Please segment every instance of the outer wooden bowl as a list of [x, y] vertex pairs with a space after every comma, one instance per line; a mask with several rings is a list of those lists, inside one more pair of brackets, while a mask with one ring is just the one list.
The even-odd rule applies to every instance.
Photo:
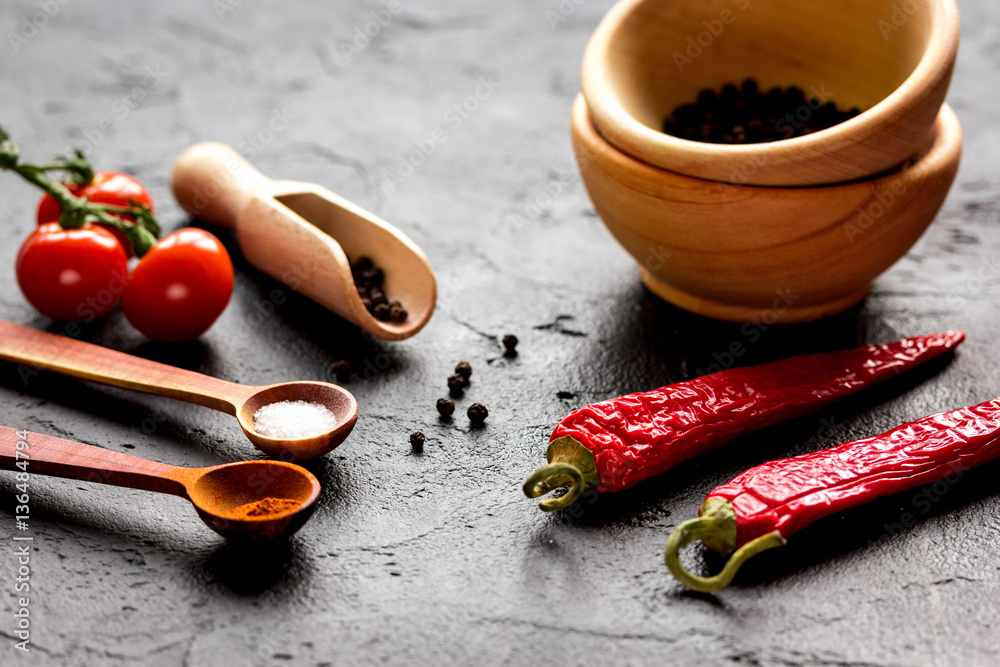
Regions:
[[961, 127], [951, 108], [944, 105], [913, 165], [878, 178], [836, 186], [789, 188], [739, 186], [685, 176], [651, 166], [621, 152], [604, 140], [593, 127], [584, 98], [579, 96], [572, 112], [573, 143], [584, 182], [597, 211], [611, 232], [639, 264], [642, 280], [654, 293], [682, 308], [715, 318], [736, 321], [788, 322], [813, 320], [845, 310], [865, 297], [874, 278], [900, 259], [924, 232], [941, 206], [956, 174], [962, 147]]
[[[622, 0], [609, 12], [592, 37], [582, 63], [582, 89], [598, 132], [618, 149], [652, 165], [696, 177], [740, 184], [789, 186], [827, 184], [867, 178], [900, 165], [919, 151], [945, 99], [958, 47], [960, 27], [956, 0], [839, 0], [835, 2], [808, 2], [785, 0]], [[748, 77], [755, 77], [762, 87], [798, 85], [809, 95], [834, 101], [843, 108], [858, 107], [866, 111], [859, 116], [836, 127], [801, 138], [772, 143], [742, 146], [714, 145], [674, 138], [661, 132], [663, 120], [679, 105], [695, 100], [700, 90], [739, 82]]]

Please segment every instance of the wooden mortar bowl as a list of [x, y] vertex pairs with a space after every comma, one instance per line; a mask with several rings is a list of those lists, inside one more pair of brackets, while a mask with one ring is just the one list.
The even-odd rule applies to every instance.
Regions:
[[913, 164], [889, 174], [863, 181], [823, 187], [782, 188], [735, 185], [689, 177], [648, 165], [611, 146], [595, 130], [582, 95], [576, 99], [572, 115], [573, 143], [582, 177], [595, 208], [613, 235], [639, 263], [641, 279], [655, 294], [687, 310], [715, 318], [734, 321], [793, 322], [814, 320], [845, 310], [865, 297], [874, 279], [904, 255], [934, 219], [955, 177], [962, 150], [962, 131], [954, 112], [945, 104]]
[[[622, 0], [608, 13], [588, 43], [582, 65], [582, 90], [598, 133], [619, 150], [652, 165], [694, 177], [740, 184], [788, 186], [830, 184], [867, 178], [901, 165], [920, 150], [945, 99], [959, 43], [960, 23], [955, 0], [839, 0], [835, 3], [783, 0]], [[810, 97], [834, 102], [843, 109], [858, 107], [865, 111], [853, 120], [804, 137], [766, 144], [716, 145], [676, 138], [662, 133], [663, 120], [679, 105], [695, 101], [702, 88], [718, 90], [726, 83], [739, 83], [750, 76], [764, 89], [797, 85]]]

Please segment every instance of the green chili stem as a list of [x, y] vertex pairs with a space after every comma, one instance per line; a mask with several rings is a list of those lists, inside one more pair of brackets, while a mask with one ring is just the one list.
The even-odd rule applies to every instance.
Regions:
[[572, 437], [567, 436], [551, 441], [547, 451], [548, 465], [543, 466], [534, 472], [524, 483], [523, 490], [526, 496], [530, 498], [538, 497], [563, 486], [570, 486], [569, 491], [561, 497], [541, 501], [538, 506], [544, 511], [553, 511], [566, 508], [572, 504], [587, 490], [598, 486], [600, 482], [596, 468], [593, 453]]
[[[700, 517], [681, 523], [670, 536], [664, 551], [665, 563], [675, 578], [690, 589], [700, 592], [715, 592], [729, 585], [742, 565], [750, 558], [764, 551], [786, 544], [786, 539], [776, 530], [751, 541], [735, 550], [735, 539], [736, 529], [735, 514], [730, 503], [716, 498], [709, 498], [703, 506]], [[719, 574], [709, 577], [696, 576], [687, 571], [680, 562], [680, 551], [694, 540], [700, 540], [715, 551], [724, 554], [732, 554]]]
[[555, 511], [569, 506], [578, 499], [585, 489], [585, 482], [582, 474], [576, 466], [566, 463], [551, 463], [536, 470], [525, 482], [523, 488], [525, 494], [530, 498], [535, 498], [563, 486], [570, 485], [570, 489], [563, 497], [546, 499], [539, 503], [539, 507], [544, 511]]

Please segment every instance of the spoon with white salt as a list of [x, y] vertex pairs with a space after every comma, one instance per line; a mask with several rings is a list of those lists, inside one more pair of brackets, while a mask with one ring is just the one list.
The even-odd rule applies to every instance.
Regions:
[[262, 386], [249, 386], [228, 382], [73, 339], [56, 335], [0, 320], [0, 359], [23, 364], [24, 371], [30, 373], [35, 369], [50, 370], [74, 377], [105, 384], [178, 399], [215, 409], [236, 416], [245, 434], [256, 447], [269, 455], [288, 460], [308, 460], [326, 454], [344, 441], [354, 427], [358, 416], [358, 406], [351, 393], [336, 385], [315, 381], [301, 381]]

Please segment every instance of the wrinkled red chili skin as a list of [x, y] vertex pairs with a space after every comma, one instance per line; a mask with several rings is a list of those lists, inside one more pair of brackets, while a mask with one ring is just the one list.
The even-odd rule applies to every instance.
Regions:
[[550, 440], [570, 435], [593, 453], [599, 479], [598, 491], [620, 491], [667, 470], [692, 457], [725, 444], [743, 434], [800, 416], [920, 365], [957, 347], [966, 337], [960, 330], [905, 339], [891, 344], [866, 346], [849, 350], [794, 357], [754, 367], [730, 369], [644, 393], [636, 393], [587, 406], [571, 413], [555, 428]]
[[708, 495], [730, 501], [736, 514], [738, 547], [760, 536], [777, 530], [784, 538], [825, 516], [866, 503], [878, 497], [895, 494], [944, 479], [1000, 457], [1000, 399], [923, 418], [879, 435], [806, 455], [769, 462], [748, 470]]

